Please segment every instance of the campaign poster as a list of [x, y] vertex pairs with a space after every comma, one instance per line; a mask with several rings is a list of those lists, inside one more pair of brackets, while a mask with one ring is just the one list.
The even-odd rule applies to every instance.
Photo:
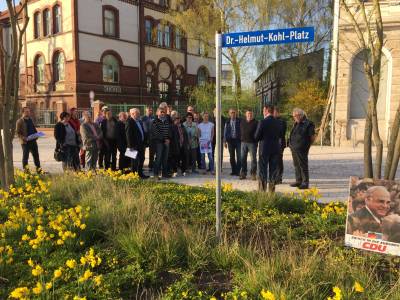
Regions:
[[373, 252], [400, 256], [400, 182], [384, 180], [362, 179], [355, 177], [350, 177], [350, 190], [348, 202], [345, 242], [346, 246], [348, 246]]

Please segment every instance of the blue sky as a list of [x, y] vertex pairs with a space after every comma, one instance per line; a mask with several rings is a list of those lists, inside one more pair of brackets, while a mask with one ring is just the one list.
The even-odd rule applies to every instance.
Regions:
[[2, 11], [6, 9], [6, 1], [4, 0], [0, 0], [0, 11]]

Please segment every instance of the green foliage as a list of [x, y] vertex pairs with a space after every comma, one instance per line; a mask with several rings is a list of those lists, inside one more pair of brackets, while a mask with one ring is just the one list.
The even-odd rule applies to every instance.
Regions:
[[[333, 295], [332, 288], [338, 286], [346, 299], [376, 299], [384, 297], [395, 299], [400, 293], [398, 284], [400, 259], [384, 257], [343, 247], [345, 207], [342, 203], [317, 204], [318, 191], [314, 189], [300, 193], [274, 196], [261, 193], [236, 192], [228, 183], [223, 185], [223, 214], [224, 226], [222, 242], [217, 243], [214, 237], [215, 192], [213, 183], [201, 187], [192, 187], [168, 183], [142, 182], [134, 177], [124, 177], [120, 174], [108, 173], [99, 175], [66, 175], [54, 178], [48, 190], [47, 179], [31, 176], [19, 177], [10, 194], [0, 193], [0, 257], [0, 275], [8, 281], [0, 281], [0, 298], [6, 299], [16, 287], [29, 287], [30, 299], [59, 299], [77, 296], [89, 299], [131, 299], [133, 294], [150, 299], [259, 299], [269, 299], [272, 294], [277, 299], [324, 299]], [[27, 240], [21, 241], [23, 234], [31, 234], [30, 240], [37, 239], [35, 232], [41, 227], [48, 235], [53, 231], [51, 221], [66, 213], [74, 216], [71, 220], [63, 216], [66, 228], [77, 235], [73, 238], [67, 238], [62, 245], [57, 245], [58, 236], [40, 242], [34, 250]], [[38, 281], [45, 283], [52, 282], [54, 289], [43, 291], [37, 295], [31, 294]], [[33, 276], [28, 262], [30, 258], [44, 270], [40, 277]], [[354, 291], [355, 280], [365, 288], [364, 294]], [[93, 273], [88, 280], [78, 282], [88, 268]], [[78, 264], [70, 270], [66, 262], [74, 258]], [[58, 279], [53, 278], [54, 271], [62, 267], [62, 276]], [[95, 282], [96, 275], [102, 279], [98, 287]], [[95, 262], [94, 266], [88, 264], [93, 258]], [[82, 257], [86, 258], [86, 264], [82, 264]], [[33, 227], [29, 232], [28, 223]], [[18, 219], [13, 218], [18, 212]]]

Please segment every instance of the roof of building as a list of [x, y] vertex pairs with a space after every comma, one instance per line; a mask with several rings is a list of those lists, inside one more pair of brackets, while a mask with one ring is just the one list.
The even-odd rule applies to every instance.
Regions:
[[319, 50], [304, 54], [305, 55], [295, 56], [291, 57], [275, 61], [270, 64], [254, 81], [255, 82], [256, 82], [265, 74], [276, 65], [291, 61], [295, 61], [302, 57], [306, 57], [311, 56], [317, 54], [323, 53], [324, 51], [324, 49], [323, 48], [319, 49]]

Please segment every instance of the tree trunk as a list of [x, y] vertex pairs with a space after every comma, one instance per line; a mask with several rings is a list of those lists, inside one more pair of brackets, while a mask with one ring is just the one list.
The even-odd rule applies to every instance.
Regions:
[[398, 134], [396, 139], [395, 146], [393, 152], [393, 159], [391, 164], [389, 173], [388, 178], [390, 180], [394, 180], [396, 175], [398, 163], [399, 163], [400, 153], [400, 134]]
[[368, 111], [365, 125], [364, 138], [364, 178], [373, 178], [372, 156], [372, 122], [370, 113]]
[[396, 112], [396, 114], [390, 132], [391, 133], [390, 138], [389, 146], [388, 146], [386, 162], [385, 164], [384, 179], [388, 180], [389, 179], [392, 166], [392, 164], [396, 170], [397, 168], [398, 163], [394, 163], [394, 159], [396, 143], [398, 136], [398, 132], [400, 128], [400, 103], [399, 105]]

